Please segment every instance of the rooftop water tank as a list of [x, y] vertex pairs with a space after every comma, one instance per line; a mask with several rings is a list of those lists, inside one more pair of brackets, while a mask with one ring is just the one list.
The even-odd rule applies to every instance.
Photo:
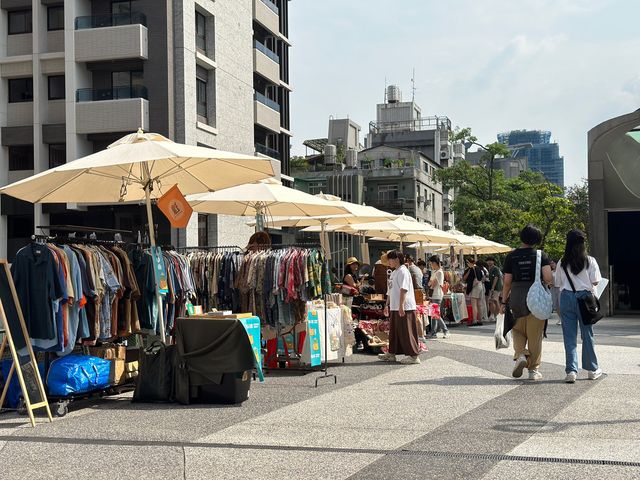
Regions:
[[350, 149], [346, 151], [346, 164], [347, 168], [357, 168], [358, 162], [358, 155], [356, 150], [354, 149]]
[[390, 103], [397, 103], [401, 101], [401, 94], [399, 86], [395, 85], [389, 85], [387, 88], [387, 102]]
[[337, 160], [337, 151], [336, 146], [331, 144], [327, 144], [324, 148], [324, 163], [327, 165], [335, 165]]

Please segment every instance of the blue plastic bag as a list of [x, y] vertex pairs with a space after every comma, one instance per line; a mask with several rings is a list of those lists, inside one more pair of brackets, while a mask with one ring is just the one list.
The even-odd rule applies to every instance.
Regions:
[[83, 355], [68, 355], [52, 362], [48, 372], [47, 379], [48, 395], [65, 397], [69, 395], [88, 392], [101, 389], [110, 385], [110, 374], [112, 366], [112, 362], [98, 357]]

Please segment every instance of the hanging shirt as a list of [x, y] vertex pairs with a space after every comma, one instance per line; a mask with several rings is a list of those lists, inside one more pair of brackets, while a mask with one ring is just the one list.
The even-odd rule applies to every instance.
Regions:
[[[55, 339], [57, 328], [52, 308], [53, 302], [64, 297], [64, 286], [58, 275], [58, 269], [52, 253], [45, 245], [35, 243], [25, 247], [18, 252], [12, 265], [11, 270], [18, 297], [30, 337], [42, 339]], [[26, 345], [20, 335], [13, 339], [18, 349]], [[17, 326], [11, 325], [15, 328], [20, 328]]]

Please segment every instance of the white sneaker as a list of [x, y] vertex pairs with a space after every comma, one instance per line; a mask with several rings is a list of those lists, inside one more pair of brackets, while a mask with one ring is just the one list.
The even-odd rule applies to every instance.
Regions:
[[450, 334], [447, 330], [447, 332], [445, 332], [443, 338], [445, 339], [450, 338]]
[[601, 377], [603, 372], [602, 371], [602, 370], [598, 368], [597, 370], [588, 372], [588, 376], [589, 380], [595, 380]]
[[384, 353], [382, 354], [378, 354], [378, 359], [384, 361], [390, 362], [394, 362], [396, 361], [396, 357], [395, 354], [388, 353]]
[[514, 368], [512, 372], [512, 376], [515, 378], [520, 378], [522, 375], [523, 371], [527, 364], [527, 360], [525, 356], [521, 355], [515, 362], [515, 364]]
[[541, 380], [542, 378], [542, 374], [537, 370], [530, 370], [529, 373], [529, 380], [536, 381]]
[[565, 380], [566, 383], [575, 383], [577, 378], [577, 373], [572, 371], [573, 372], [570, 372], [566, 375]]
[[412, 364], [420, 364], [421, 362], [420, 358], [418, 357], [407, 356], [401, 360], [400, 363], [409, 365]]

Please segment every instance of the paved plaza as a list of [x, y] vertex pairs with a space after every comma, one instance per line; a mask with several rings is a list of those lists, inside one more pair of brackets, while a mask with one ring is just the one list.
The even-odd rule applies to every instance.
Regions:
[[591, 382], [582, 371], [575, 385], [564, 384], [564, 354], [560, 327], [551, 320], [543, 351], [542, 382], [511, 379], [511, 350], [494, 351], [493, 326], [453, 328], [451, 339], [431, 341], [421, 365], [382, 364], [372, 356], [356, 354], [345, 363], [329, 369], [339, 377], [337, 385], [327, 380], [314, 389], [316, 375], [269, 375], [263, 384], [253, 383], [249, 400], [241, 406], [165, 405], [131, 404], [128, 395], [101, 399], [86, 405], [72, 405], [71, 413], [49, 424], [41, 420], [35, 429], [27, 425], [26, 418], [9, 412], [0, 416], [0, 479], [155, 478], [159, 479], [306, 478], [339, 479], [428, 479], [571, 479], [640, 479], [640, 319], [615, 317], [601, 321], [596, 328], [597, 354], [606, 376]]

